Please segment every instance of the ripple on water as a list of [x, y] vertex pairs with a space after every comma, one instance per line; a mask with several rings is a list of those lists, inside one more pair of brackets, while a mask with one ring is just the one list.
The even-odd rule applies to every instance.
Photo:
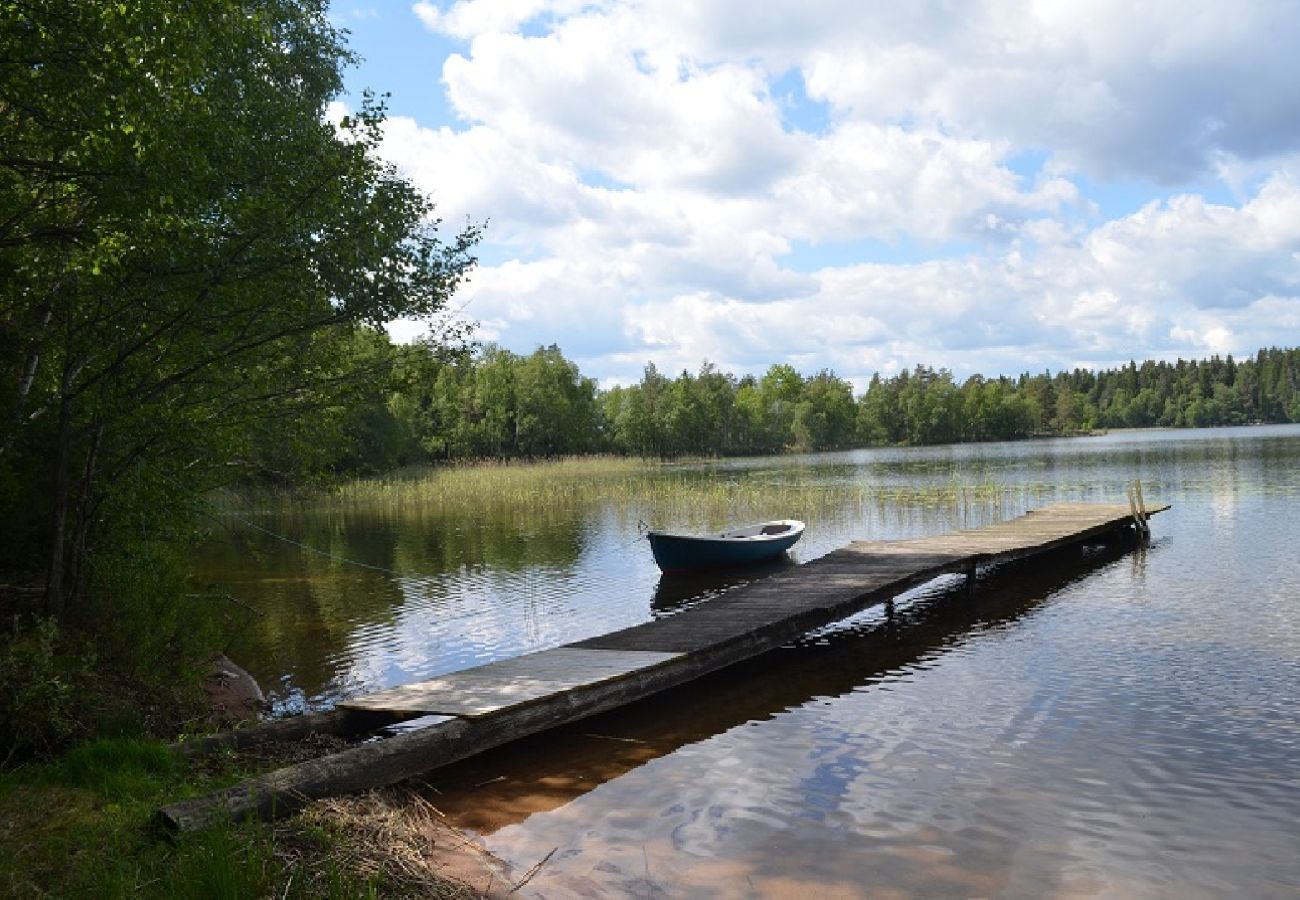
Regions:
[[[564, 760], [580, 754], [587, 729], [640, 741], [626, 758], [587, 750], [585, 767], [564, 769], [568, 783], [596, 786], [546, 794], [532, 751], [482, 762], [502, 769], [439, 785], [441, 809], [496, 809], [488, 847], [526, 868], [560, 847], [523, 894], [537, 896], [943, 896], [1292, 897], [1300, 893], [1300, 639], [1300, 562], [1292, 538], [1300, 529], [1300, 430], [1249, 430], [980, 447], [902, 450], [737, 464], [728, 477], [798, 478], [861, 481], [896, 492], [897, 502], [825, 519], [800, 548], [805, 560], [859, 536], [893, 538], [990, 521], [1054, 499], [1115, 500], [1131, 477], [1142, 476], [1148, 498], [1177, 504], [1156, 521], [1157, 540], [1146, 552], [1058, 560], [1050, 572], [1014, 569], [983, 578], [976, 604], [941, 585], [910, 593], [891, 610], [873, 609], [727, 675], [555, 738], [549, 753]], [[587, 637], [677, 611], [719, 587], [682, 592], [662, 585], [632, 526], [613, 517], [547, 555], [503, 554], [498, 564], [470, 558], [420, 576], [365, 582], [384, 602], [350, 605], [363, 580], [330, 586], [318, 569], [274, 587], [297, 621], [309, 621], [321, 652], [295, 661], [281, 689], [320, 700]], [[995, 481], [1002, 498], [967, 510], [912, 499], [958, 479]], [[289, 655], [303, 633], [283, 627], [279, 648]], [[528, 800], [512, 815], [505, 784]], [[508, 780], [475, 788], [504, 771]]]
[[[576, 869], [597, 858], [603, 868], [586, 871], [599, 885], [627, 888], [633, 870], [672, 895], [713, 889], [680, 863], [684, 857], [726, 861], [725, 871], [775, 894], [787, 888], [852, 891], [877, 882], [920, 896], [983, 894], [1015, 895], [1218, 896], [1243, 889], [1255, 896], [1284, 896], [1295, 885], [1300, 757], [1295, 753], [1294, 668], [1286, 658], [1258, 658], [1258, 635], [1221, 636], [1178, 608], [1185, 599], [1132, 586], [1133, 569], [1122, 560], [1007, 622], [970, 628], [838, 694], [817, 693], [752, 728], [738, 726], [605, 784], [567, 807], [490, 835], [489, 846], [519, 858], [537, 835], [560, 844], [571, 837], [566, 820], [600, 821], [603, 809], [621, 808], [617, 850], [608, 849], [604, 829], [588, 830], [568, 858]], [[821, 647], [860, 640], [873, 629], [867, 626], [832, 635]]]

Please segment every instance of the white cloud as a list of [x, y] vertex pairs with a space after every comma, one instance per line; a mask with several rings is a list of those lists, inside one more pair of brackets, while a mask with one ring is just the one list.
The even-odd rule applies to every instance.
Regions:
[[1055, 177], [1026, 190], [1004, 162], [1006, 148], [982, 141], [953, 139], [938, 132], [854, 123], [839, 127], [810, 145], [797, 170], [777, 184], [773, 193], [774, 209], [792, 220], [794, 236], [813, 240], [867, 235], [888, 240], [905, 234], [936, 242], [952, 239], [995, 236], [1000, 229], [1013, 228], [1028, 214], [1053, 211], [1076, 200], [1077, 192], [1070, 182]]
[[[1222, 158], [1257, 159], [1293, 146], [1300, 135], [1300, 96], [1286, 87], [1300, 80], [1300, 17], [1288, 2], [1186, 4], [1167, 0], [1137, 6], [1118, 0], [1085, 4], [994, 0], [954, 8], [938, 0], [905, 4], [819, 3], [773, 0], [756, 9], [748, 0], [680, 0], [587, 4], [572, 0], [466, 0], [442, 12], [430, 2], [414, 6], [428, 26], [473, 42], [469, 62], [498, 96], [516, 86], [555, 102], [576, 97], [549, 89], [599, 60], [602, 79], [570, 83], [593, 124], [613, 111], [600, 100], [620, 91], [628, 59], [661, 75], [742, 64], [770, 76], [797, 68], [814, 98], [825, 101], [842, 120], [930, 125], [957, 136], [981, 136], [1049, 149], [1068, 162], [1102, 174], [1128, 173], [1171, 182], [1214, 169]], [[485, 113], [462, 80], [459, 86], [468, 113]], [[545, 22], [549, 33], [525, 38], [519, 29], [527, 23]], [[513, 74], [498, 68], [504, 59], [524, 66]], [[637, 103], [612, 118], [616, 122], [645, 107]]]
[[[1243, 208], [1212, 207], [1195, 198], [1179, 198], [1103, 225], [1078, 240], [1054, 245], [1028, 257], [1012, 249], [1003, 254], [906, 265], [869, 265], [825, 270], [818, 275], [819, 289], [809, 297], [756, 306], [710, 296], [675, 297], [658, 307], [639, 307], [628, 320], [678, 356], [724, 360], [739, 347], [748, 350], [743, 361], [768, 360], [821, 348], [824, 362], [859, 378], [888, 359], [949, 365], [960, 371], [1012, 371], [1061, 365], [1066, 352], [1102, 365], [1133, 356], [1249, 352], [1267, 343], [1294, 343], [1299, 336], [1300, 215], [1287, 220], [1277, 212], [1300, 200], [1300, 188], [1289, 178], [1277, 177]], [[1283, 251], [1272, 269], [1261, 269], [1260, 248]], [[673, 337], [676, 322], [691, 321], [690, 336]], [[1238, 302], [1233, 292], [1252, 292], [1248, 302]]]
[[[389, 122], [383, 151], [434, 196], [447, 223], [490, 219], [485, 264], [463, 296], [489, 336], [519, 350], [554, 341], [603, 381], [635, 379], [648, 358], [670, 372], [708, 359], [738, 372], [795, 359], [805, 370], [829, 366], [857, 380], [919, 361], [988, 374], [1148, 357], [1249, 351], [1262, 344], [1300, 343], [1300, 96], [1289, 87], [1300, 79], [1300, 14], [1283, 4], [1004, 4], [914, 4], [621, 2], [465, 0], [451, 5], [415, 4], [414, 11], [428, 27], [465, 41], [467, 49], [446, 59], [441, 87], [460, 121], [430, 125], [399, 117]], [[1111, 176], [1185, 185], [1106, 222], [1092, 190]], [[1202, 192], [1217, 180], [1236, 197], [1230, 204]], [[834, 255], [833, 246], [858, 246], [870, 263]]]
[[557, 3], [546, 0], [459, 0], [444, 11], [436, 3], [423, 1], [413, 4], [412, 10], [429, 29], [467, 40], [483, 34], [512, 32], [544, 12], [553, 11], [563, 13], [580, 7], [577, 3]]
[[1210, 167], [1219, 153], [1251, 160], [1293, 146], [1300, 133], [1300, 97], [1285, 87], [1300, 80], [1300, 59], [1292, 50], [1300, 36], [1300, 17], [1291, 3], [1279, 2], [1185, 4], [1168, 0], [1137, 5], [1119, 0], [1086, 3], [1038, 2], [1029, 4], [992, 0], [955, 6], [940, 1], [900, 4], [768, 2], [762, 15], [747, 15], [748, 2], [703, 3], [661, 1], [638, 8], [655, 25], [644, 30], [675, 41], [699, 57], [756, 57], [775, 73], [794, 66], [802, 70], [810, 94], [828, 103], [837, 117], [862, 121], [937, 125], [957, 136], [992, 136], [1024, 146], [1045, 148], [1098, 175], [1135, 174], [1161, 181], [1178, 181]]

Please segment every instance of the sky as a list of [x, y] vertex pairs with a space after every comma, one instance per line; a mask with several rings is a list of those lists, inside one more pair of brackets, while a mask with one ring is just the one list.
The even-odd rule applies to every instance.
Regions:
[[670, 376], [709, 363], [739, 375], [787, 362], [806, 375], [828, 368], [863, 389], [874, 372], [887, 376], [921, 363], [966, 376], [1116, 367], [1131, 360], [1250, 355], [1263, 346], [1300, 346], [1300, 6], [1293, 2], [1110, 2], [790, 0], [471, 0], [344, 2], [330, 11], [361, 58], [331, 116], [357, 108], [363, 88], [390, 95], [381, 152], [433, 199], [448, 238], [466, 222], [487, 223], [478, 268], [450, 305], [477, 324], [476, 336], [522, 354], [553, 343], [603, 386], [636, 382], [648, 361]]

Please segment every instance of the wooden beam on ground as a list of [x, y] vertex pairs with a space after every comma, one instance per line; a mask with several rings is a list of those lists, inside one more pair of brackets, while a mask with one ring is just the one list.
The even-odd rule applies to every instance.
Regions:
[[331, 710], [306, 713], [233, 730], [177, 742], [170, 747], [186, 758], [197, 758], [225, 750], [239, 750], [272, 744], [303, 740], [316, 735], [326, 735], [345, 738], [367, 733], [414, 717], [414, 715], [395, 711], [367, 711], [338, 708]]

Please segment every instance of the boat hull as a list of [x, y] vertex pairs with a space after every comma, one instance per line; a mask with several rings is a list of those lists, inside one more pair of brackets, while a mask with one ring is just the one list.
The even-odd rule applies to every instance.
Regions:
[[743, 537], [681, 535], [652, 532], [647, 535], [656, 562], [663, 572], [670, 574], [747, 566], [780, 557], [800, 539], [803, 529], [802, 523], [794, 523], [798, 527], [791, 527], [787, 532], [778, 534], [765, 534]]

